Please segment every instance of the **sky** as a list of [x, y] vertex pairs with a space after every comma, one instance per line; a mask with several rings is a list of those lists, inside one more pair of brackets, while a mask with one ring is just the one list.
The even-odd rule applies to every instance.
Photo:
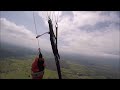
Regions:
[[[36, 36], [38, 34], [41, 34], [49, 31], [47, 20], [47, 15], [51, 15], [50, 16], [53, 21], [53, 25], [55, 26], [55, 22], [57, 19], [58, 23], [58, 48], [59, 52], [71, 53], [78, 54], [87, 55], [98, 56], [115, 57], [119, 57], [120, 51], [120, 12], [118, 11], [34, 11], [35, 18], [37, 31], [37, 34], [36, 33], [33, 15], [33, 11], [0, 11], [0, 26], [1, 42], [6, 42], [22, 46], [29, 47], [35, 49], [39, 48], [38, 47]], [[49, 35], [46, 34], [38, 39], [39, 41], [41, 50], [47, 50], [52, 51], [49, 38]]]

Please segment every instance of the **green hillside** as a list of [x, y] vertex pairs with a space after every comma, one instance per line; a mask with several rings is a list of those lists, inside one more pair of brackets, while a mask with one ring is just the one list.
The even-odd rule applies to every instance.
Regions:
[[[21, 59], [23, 60], [19, 59], [11, 58], [5, 58], [7, 59], [0, 60], [0, 78], [3, 79], [31, 79], [31, 65], [33, 61], [32, 59]], [[100, 76], [94, 77], [91, 75], [89, 74], [92, 73], [96, 73], [92, 70], [89, 71], [85, 66], [69, 63], [71, 62], [66, 62], [68, 63], [64, 65], [70, 65], [66, 67], [65, 68], [62, 64], [61, 72], [62, 70], [62, 75], [63, 79], [85, 79], [100, 78], [104, 78], [106, 77]], [[50, 67], [49, 69], [48, 66], [51, 67], [48, 65], [49, 66], [46, 65], [45, 73], [43, 79], [58, 79], [58, 76], [56, 70], [52, 70]], [[48, 60], [45, 61], [48, 62]], [[62, 62], [63, 64], [63, 61]]]
[[[17, 58], [1, 58], [0, 61], [0, 79], [31, 79], [31, 65], [34, 59], [34, 56], [29, 56], [31, 57]], [[94, 67], [95, 68], [84, 66], [86, 65], [78, 64], [77, 64], [70, 62], [62, 60], [61, 59], [61, 64], [62, 78], [65, 79], [99, 79], [118, 78], [120, 77], [116, 77], [113, 75], [108, 70], [107, 68], [101, 71], [100, 69], [100, 71]], [[45, 73], [43, 79], [58, 79], [57, 70], [56, 72], [56, 67], [54, 59], [50, 58], [46, 58], [48, 59], [45, 59], [46, 64]]]
[[[32, 60], [22, 60], [11, 58], [6, 58], [8, 59], [0, 60], [0, 78], [3, 79], [31, 79], [31, 73], [30, 75], [31, 71], [31, 68]], [[57, 72], [52, 70], [46, 69], [45, 68], [45, 72], [44, 79], [53, 79], [57, 78]]]

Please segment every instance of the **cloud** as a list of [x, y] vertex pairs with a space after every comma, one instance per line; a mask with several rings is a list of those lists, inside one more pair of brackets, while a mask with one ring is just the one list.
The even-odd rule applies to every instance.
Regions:
[[[65, 11], [60, 11], [58, 17], [59, 17], [58, 24], [58, 46], [59, 52], [67, 52], [81, 54], [89, 55], [102, 56], [114, 57], [119, 56], [120, 52], [120, 25], [120, 12], [116, 11], [72, 11], [67, 12]], [[5, 18], [0, 18], [2, 40], [26, 46], [33, 47], [37, 47], [37, 42], [35, 37], [36, 35], [25, 27], [26, 26], [20, 25], [18, 25], [13, 22], [10, 21]], [[39, 38], [40, 44], [40, 46], [42, 49], [51, 50], [51, 47], [49, 37], [42, 36], [44, 37]], [[47, 15], [47, 11], [45, 11], [40, 12], [34, 12], [37, 13], [39, 16], [45, 22], [42, 24], [45, 28], [47, 27], [48, 29], [48, 26], [47, 19], [45, 19]], [[54, 22], [53, 24], [55, 25], [55, 21], [52, 22]], [[57, 17], [57, 12], [55, 14]], [[56, 19], [54, 18], [53, 18], [54, 20]]]
[[9, 33], [18, 34], [15, 36], [23, 36], [25, 38], [29, 38], [34, 39], [32, 38], [36, 35], [34, 34], [30, 31], [26, 29], [23, 25], [19, 25], [19, 26], [12, 22], [11, 22], [4, 18], [0, 18], [1, 26], [1, 28], [9, 32]]
[[[46, 27], [48, 27], [48, 21], [47, 23], [48, 19], [48, 15], [51, 19], [54, 26], [57, 20], [58, 23], [61, 19], [62, 18], [60, 18], [63, 12], [61, 11], [36, 11], [36, 12], [44, 22]], [[54, 28], [54, 27], [53, 26], [53, 28]]]
[[[60, 22], [59, 23], [59, 44], [60, 42], [59, 49], [61, 49], [63, 51], [65, 50], [69, 52], [72, 52], [82, 54], [104, 56], [119, 56], [120, 52], [120, 34], [119, 23], [120, 25], [119, 19], [120, 19], [118, 15], [114, 12], [95, 12], [80, 12], [76, 11], [72, 13], [74, 17], [68, 16], [64, 16], [60, 18], [62, 18]], [[108, 15], [106, 14], [108, 13]]]
[[[35, 37], [36, 37], [36, 34], [35, 34], [26, 28], [25, 26], [21, 25], [17, 25], [13, 22], [10, 21], [5, 18], [0, 18], [1, 32], [1, 41], [7, 42], [18, 45], [27, 47], [32, 48], [37, 48], [38, 46], [37, 45], [37, 41]], [[47, 45], [47, 41], [49, 40], [43, 39], [39, 39], [40, 43], [40, 46], [45, 48], [48, 49], [46, 48], [50, 46]]]

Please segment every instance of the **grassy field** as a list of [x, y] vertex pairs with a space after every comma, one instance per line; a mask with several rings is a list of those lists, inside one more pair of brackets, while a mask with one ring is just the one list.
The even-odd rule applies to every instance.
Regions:
[[[3, 79], [31, 79], [31, 65], [33, 61], [32, 59], [26, 59], [28, 60], [24, 59], [8, 58], [7, 58], [3, 60], [0, 60], [0, 78]], [[78, 71], [85, 75], [84, 73], [86, 73], [85, 67], [83, 66], [78, 65], [78, 66], [74, 64], [74, 65], [72, 64], [68, 64], [71, 66], [68, 68], [69, 67], [65, 68], [61, 68], [63, 79], [71, 79], [86, 78], [91, 78], [87, 76], [83, 76], [79, 77], [78, 73], [79, 75]], [[47, 67], [45, 70], [45, 73], [43, 79], [58, 79], [57, 71], [48, 69]]]
[[[33, 56], [32, 56], [28, 58], [10, 58], [0, 59], [0, 79], [31, 79], [31, 65], [33, 61]], [[96, 68], [89, 68], [84, 65], [76, 64], [74, 64], [70, 62], [66, 62], [66, 64], [63, 62], [65, 65], [61, 67], [62, 74], [62, 78], [65, 79], [105, 79], [112, 78], [111, 74], [108, 74], [107, 71], [99, 72], [94, 69]], [[47, 63], [47, 65], [48, 66], [48, 64], [51, 65], [51, 66], [45, 68], [45, 71], [43, 79], [58, 79], [57, 70], [56, 72], [56, 67], [54, 67], [55, 69], [49, 67], [53, 66], [52, 62], [51, 64]], [[47, 62], [47, 60], [45, 61]]]
[[[21, 60], [12, 58], [10, 59], [11, 58], [7, 58], [3, 60], [0, 60], [0, 79], [31, 79], [31, 65], [33, 61], [31, 60], [23, 60], [25, 59]], [[57, 79], [57, 72], [56, 71], [48, 70], [50, 69], [45, 69], [45, 73], [43, 79]]]
[[64, 78], [71, 79], [105, 79], [105, 77], [101, 75], [96, 75], [96, 71], [95, 71], [91, 69], [91, 70], [85, 66], [83, 66], [85, 65], [75, 64], [68, 62], [69, 63], [69, 67], [71, 68], [68, 69], [62, 68], [62, 76], [63, 74]]

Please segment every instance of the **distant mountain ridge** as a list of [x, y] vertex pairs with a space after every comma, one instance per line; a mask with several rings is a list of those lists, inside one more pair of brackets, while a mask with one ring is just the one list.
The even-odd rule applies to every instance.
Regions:
[[36, 53], [35, 50], [28, 48], [24, 47], [11, 44], [4, 42], [0, 42], [0, 57], [19, 57], [29, 55], [35, 54]]
[[[10, 57], [21, 57], [33, 55], [37, 55], [38, 54], [37, 47], [36, 48], [36, 49], [31, 48], [27, 47], [21, 46], [16, 45], [5, 42], [0, 42], [0, 56], [1, 58]], [[54, 58], [54, 56], [52, 52], [53, 51], [46, 51], [43, 49], [41, 49], [41, 51], [43, 55], [44, 58], [44, 55], [47, 59], [49, 57]]]

